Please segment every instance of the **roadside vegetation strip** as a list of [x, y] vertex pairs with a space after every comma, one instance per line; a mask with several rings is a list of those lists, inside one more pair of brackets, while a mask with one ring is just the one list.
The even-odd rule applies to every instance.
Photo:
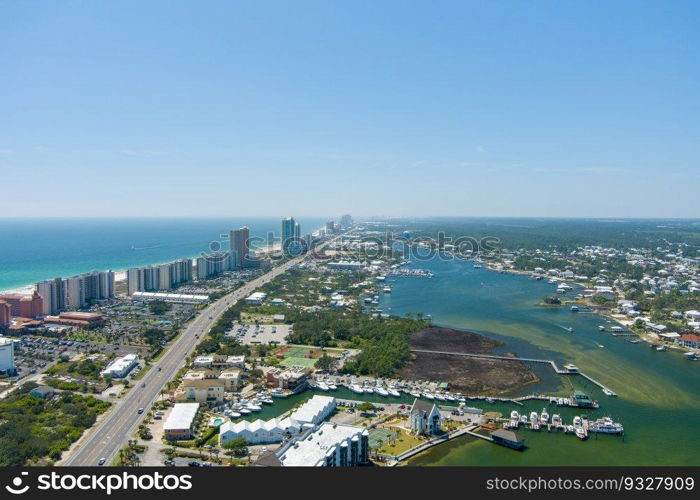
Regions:
[[99, 400], [91, 396], [84, 396], [68, 392], [64, 392], [45, 399], [29, 394], [30, 390], [38, 385], [33, 383], [28, 383], [0, 402], [0, 447], [0, 466], [20, 466], [32, 464], [50, 464], [52, 460], [58, 460], [63, 452], [89, 428], [95, 423], [97, 417], [109, 408], [111, 403]]

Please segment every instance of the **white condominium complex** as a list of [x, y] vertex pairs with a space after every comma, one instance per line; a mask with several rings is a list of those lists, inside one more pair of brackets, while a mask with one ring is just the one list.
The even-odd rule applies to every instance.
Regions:
[[191, 259], [182, 259], [177, 261], [155, 266], [148, 266], [136, 268], [131, 268], [127, 270], [127, 293], [132, 296], [134, 292], [142, 291], [147, 291], [168, 290], [178, 284], [191, 281], [193, 277], [193, 265]]

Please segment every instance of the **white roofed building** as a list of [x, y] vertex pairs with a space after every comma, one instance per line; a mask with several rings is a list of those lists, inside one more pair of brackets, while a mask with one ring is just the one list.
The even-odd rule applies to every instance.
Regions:
[[336, 398], [328, 396], [314, 395], [311, 399], [306, 402], [290, 416], [292, 419], [302, 423], [308, 423], [317, 425], [324, 421], [336, 408]]
[[132, 353], [116, 359], [110, 363], [107, 367], [100, 372], [100, 375], [104, 377], [107, 376], [114, 378], [124, 378], [138, 363], [138, 356]]
[[234, 423], [230, 421], [226, 422], [219, 427], [219, 445], [223, 446], [228, 442], [239, 438], [243, 438], [250, 444], [278, 443], [295, 436], [299, 435], [306, 426], [290, 418], [280, 419], [274, 418], [267, 421], [260, 419], [253, 422], [245, 421], [241, 421]]
[[365, 428], [349, 425], [326, 422], [315, 429], [284, 445], [273, 457], [274, 463], [267, 462], [263, 465], [296, 466], [314, 466], [318, 467], [329, 466], [356, 466], [369, 463], [369, 433]]
[[187, 440], [193, 438], [194, 426], [194, 421], [197, 415], [199, 408], [199, 403], [176, 403], [173, 407], [163, 427], [165, 439], [173, 441], [182, 440]]

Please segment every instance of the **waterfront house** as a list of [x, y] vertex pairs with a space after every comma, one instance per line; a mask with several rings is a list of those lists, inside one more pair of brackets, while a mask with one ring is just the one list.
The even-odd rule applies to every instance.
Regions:
[[311, 399], [306, 402], [291, 415], [290, 418], [303, 424], [319, 424], [334, 412], [336, 408], [336, 398], [328, 396], [314, 395]]
[[278, 443], [300, 434], [305, 426], [291, 418], [282, 419], [274, 418], [267, 421], [259, 419], [253, 422], [243, 421], [235, 423], [228, 421], [222, 424], [219, 428], [219, 444], [223, 446], [227, 443], [235, 439], [244, 438], [248, 444]]
[[224, 390], [228, 392], [232, 392], [238, 390], [240, 386], [241, 380], [240, 374], [240, 370], [235, 368], [231, 368], [226, 370], [222, 371], [218, 378], [224, 382]]
[[574, 406], [586, 408], [590, 408], [595, 407], [595, 402], [586, 394], [579, 390], [575, 390], [572, 399]]
[[517, 433], [510, 430], [504, 429], [499, 429], [491, 433], [492, 438], [494, 443], [502, 445], [513, 449], [520, 450], [524, 449], [525, 445], [524, 439]]
[[438, 407], [433, 403], [418, 399], [415, 399], [409, 414], [409, 424], [412, 432], [416, 434], [424, 434], [431, 435], [441, 433], [441, 428], [442, 416]]
[[225, 382], [217, 378], [206, 378], [202, 379], [184, 379], [182, 382], [182, 391], [176, 394], [176, 400], [195, 401], [199, 403], [216, 404], [220, 404], [223, 402]]
[[688, 333], [688, 334], [681, 335], [679, 339], [678, 338], [678, 343], [688, 348], [695, 349], [700, 347], [700, 336], [693, 334]]
[[267, 372], [266, 377], [266, 384], [268, 387], [275, 388], [282, 390], [287, 390], [296, 393], [306, 388], [308, 384], [308, 370], [300, 367], [284, 369], [275, 368]]

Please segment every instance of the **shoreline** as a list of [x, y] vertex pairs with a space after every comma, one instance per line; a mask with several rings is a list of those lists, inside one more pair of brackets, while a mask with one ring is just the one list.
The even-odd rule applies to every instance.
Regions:
[[[56, 278], [56, 275], [52, 278], [45, 278], [41, 279], [36, 282], [18, 286], [11, 288], [0, 290], [0, 294], [6, 294], [31, 295], [35, 289], [37, 282]], [[105, 271], [113, 271], [115, 275], [115, 283], [125, 281], [127, 276], [127, 270], [133, 267], [157, 266], [173, 262], [173, 260], [162, 261], [163, 262], [152, 263], [135, 266], [131, 266], [127, 268], [118, 270], [108, 269]], [[263, 247], [251, 248], [251, 250], [258, 252], [262, 251], [264, 255], [281, 250], [281, 244], [275, 244], [270, 247]], [[93, 270], [88, 270], [66, 276], [59, 276], [63, 279], [68, 277], [90, 272]], [[202, 255], [191, 257], [183, 257], [174, 259], [174, 260], [189, 259], [193, 260]]]

